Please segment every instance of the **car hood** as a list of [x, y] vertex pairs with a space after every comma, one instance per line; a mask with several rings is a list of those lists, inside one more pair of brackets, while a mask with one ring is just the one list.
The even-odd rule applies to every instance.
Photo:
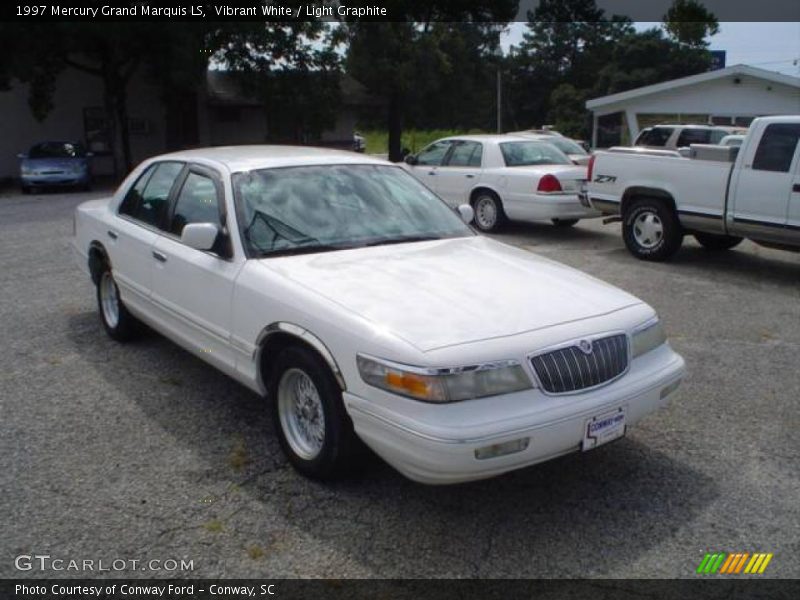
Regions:
[[27, 158], [22, 160], [22, 163], [25, 167], [33, 169], [55, 169], [68, 170], [72, 169], [75, 165], [79, 165], [85, 162], [86, 158], [41, 158], [35, 159]]
[[382, 330], [398, 336], [423, 351], [521, 333], [608, 313], [642, 302], [627, 293], [572, 268], [481, 236], [372, 247], [323, 253], [260, 260], [263, 266], [370, 321]]

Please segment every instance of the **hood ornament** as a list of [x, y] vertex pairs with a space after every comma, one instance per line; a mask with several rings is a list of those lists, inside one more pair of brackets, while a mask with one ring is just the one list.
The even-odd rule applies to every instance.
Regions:
[[586, 355], [592, 354], [593, 348], [592, 343], [588, 340], [581, 340], [578, 344], [579, 349]]

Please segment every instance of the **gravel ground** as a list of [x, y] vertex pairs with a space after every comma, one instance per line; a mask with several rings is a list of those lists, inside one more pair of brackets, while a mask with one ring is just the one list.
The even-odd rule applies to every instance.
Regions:
[[1, 305], [3, 351], [0, 360], [0, 513], [4, 524], [0, 544], [0, 577], [83, 576], [92, 573], [15, 570], [14, 556], [41, 553], [64, 559], [192, 560], [193, 572], [125, 570], [116, 576], [279, 577], [691, 577], [705, 551], [764, 551], [775, 555], [764, 577], [800, 577], [800, 441], [800, 256], [743, 244], [733, 251], [713, 256], [690, 240], [671, 264], [637, 262], [624, 250], [617, 225], [584, 222], [568, 232], [543, 225], [516, 225], [498, 238], [577, 267], [632, 292], [653, 305], [662, 316], [674, 347], [686, 358], [690, 375], [671, 406], [649, 418], [622, 440], [586, 454], [576, 454], [489, 481], [451, 487], [427, 487], [410, 482], [376, 459], [361, 479], [325, 486], [298, 477], [282, 456], [261, 399], [156, 334], [124, 347], [106, 337], [97, 318], [93, 287], [73, 264], [68, 245], [73, 207], [93, 194], [0, 195]]

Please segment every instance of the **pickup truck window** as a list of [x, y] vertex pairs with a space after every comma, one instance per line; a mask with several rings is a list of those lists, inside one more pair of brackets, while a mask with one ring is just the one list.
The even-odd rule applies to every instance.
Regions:
[[154, 164], [145, 171], [131, 188], [122, 203], [119, 212], [150, 225], [163, 229], [163, 224], [168, 206], [169, 195], [177, 177], [183, 167], [183, 163], [170, 161]]
[[463, 142], [457, 142], [446, 164], [448, 166], [473, 167], [480, 167], [482, 155], [482, 144], [475, 142], [465, 141]]
[[211, 223], [222, 226], [219, 207], [219, 200], [214, 182], [208, 177], [190, 171], [178, 196], [174, 212], [170, 224], [170, 233], [180, 236], [185, 225], [191, 223]]
[[752, 169], [780, 172], [788, 172], [793, 158], [800, 134], [800, 124], [774, 123], [766, 126], [753, 160]]

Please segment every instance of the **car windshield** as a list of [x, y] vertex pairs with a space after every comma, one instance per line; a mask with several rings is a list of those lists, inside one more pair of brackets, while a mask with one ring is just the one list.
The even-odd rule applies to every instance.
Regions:
[[552, 136], [552, 139], [548, 139], [547, 143], [551, 144], [566, 154], [586, 155], [587, 153], [584, 148], [574, 141], [567, 138]]
[[82, 145], [78, 144], [59, 142], [45, 142], [33, 146], [29, 152], [28, 157], [33, 159], [50, 158], [82, 158], [86, 156], [86, 152]]
[[366, 246], [474, 235], [451, 208], [401, 168], [381, 165], [329, 165], [263, 169], [233, 174], [232, 181], [244, 239], [250, 255], [261, 256], [280, 255], [327, 251]]
[[511, 167], [556, 164], [572, 164], [569, 158], [562, 152], [548, 142], [547, 143], [534, 141], [517, 141], [513, 142], [505, 142], [499, 144], [506, 166]]

